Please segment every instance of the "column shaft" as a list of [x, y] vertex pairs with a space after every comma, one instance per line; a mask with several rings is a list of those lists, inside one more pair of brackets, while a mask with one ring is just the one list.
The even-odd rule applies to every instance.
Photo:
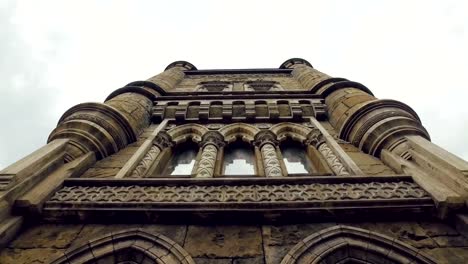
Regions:
[[276, 153], [276, 150], [273, 144], [269, 143], [265, 143], [262, 147], [261, 145], [261, 150], [265, 172], [265, 176], [268, 177], [280, 177], [282, 176], [282, 172], [280, 163]]
[[196, 178], [212, 178], [214, 174], [214, 172], [218, 151], [217, 147], [212, 144], [206, 144], [203, 148], [200, 161], [197, 168], [196, 173]]

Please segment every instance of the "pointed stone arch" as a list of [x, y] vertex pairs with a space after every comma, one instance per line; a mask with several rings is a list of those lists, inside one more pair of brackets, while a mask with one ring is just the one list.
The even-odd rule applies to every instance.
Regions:
[[338, 225], [323, 230], [307, 237], [293, 247], [282, 260], [281, 264], [303, 264], [326, 263], [367, 263], [371, 264], [392, 263], [436, 264], [435, 261], [417, 249], [410, 246], [396, 239], [360, 228], [342, 225]]
[[190, 255], [180, 245], [168, 238], [160, 234], [150, 234], [138, 229], [131, 229], [111, 234], [91, 241], [84, 245], [73, 250], [67, 252], [61, 257], [52, 262], [52, 264], [96, 263], [126, 263], [154, 263], [177, 264], [181, 263], [186, 264], [195, 264]]
[[303, 142], [307, 139], [307, 135], [312, 131], [311, 129], [305, 126], [299, 124], [288, 122], [284, 122], [282, 123], [276, 124], [272, 126], [269, 130], [276, 134], [279, 141], [283, 141], [289, 137], [293, 140], [298, 141], [302, 143]]
[[202, 140], [202, 136], [209, 131], [206, 127], [198, 124], [191, 123], [189, 124], [182, 125], [171, 129], [167, 132], [171, 137], [173, 141], [177, 144], [187, 141], [188, 139], [192, 139], [193, 141], [198, 143]]
[[254, 140], [255, 135], [260, 131], [260, 129], [252, 125], [244, 123], [236, 123], [225, 126], [218, 131], [223, 135], [226, 142], [230, 143], [236, 140], [236, 138], [240, 138], [244, 141], [250, 143]]

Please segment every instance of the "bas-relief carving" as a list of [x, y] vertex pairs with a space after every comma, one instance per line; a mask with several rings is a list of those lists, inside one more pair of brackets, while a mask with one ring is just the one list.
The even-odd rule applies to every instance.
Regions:
[[145, 176], [146, 172], [152, 164], [161, 151], [159, 147], [156, 145], [152, 145], [148, 152], [145, 155], [134, 170], [133, 171], [129, 177], [132, 178], [140, 178]]
[[280, 164], [277, 156], [275, 147], [272, 145], [268, 143], [269, 144], [264, 144], [261, 149], [262, 153], [265, 170], [265, 175], [268, 177], [278, 177], [282, 176], [282, 173]]
[[346, 167], [344, 165], [339, 158], [334, 152], [328, 145], [322, 133], [317, 128], [313, 128], [307, 137], [306, 144], [311, 144], [316, 147], [326, 160], [328, 164], [336, 175], [343, 176], [349, 176], [350, 174]]
[[316, 202], [362, 200], [393, 200], [430, 198], [427, 192], [414, 183], [403, 181], [396, 182], [341, 183], [331, 184], [320, 183], [292, 184], [250, 185], [205, 185], [175, 186], [141, 186], [137, 185], [123, 186], [66, 186], [57, 191], [48, 202], [46, 206], [79, 204], [84, 205], [98, 203], [118, 204], [122, 203], [138, 205], [148, 203], [228, 203], [247, 203], [256, 202], [260, 203], [283, 202]]
[[136, 178], [145, 177], [146, 173], [151, 166], [153, 164], [157, 157], [163, 149], [173, 146], [170, 135], [165, 132], [160, 132], [154, 140], [153, 144], [143, 158], [132, 172], [129, 177]]
[[328, 163], [335, 174], [341, 176], [349, 176], [350, 174], [346, 168], [344, 166], [339, 159], [330, 148], [326, 143], [324, 143], [320, 145], [318, 149], [320, 152], [325, 158], [327, 162]]
[[199, 161], [196, 173], [196, 177], [199, 178], [209, 178], [213, 177], [216, 160], [217, 154], [217, 149], [214, 145], [210, 144], [207, 144], [203, 149], [200, 161]]

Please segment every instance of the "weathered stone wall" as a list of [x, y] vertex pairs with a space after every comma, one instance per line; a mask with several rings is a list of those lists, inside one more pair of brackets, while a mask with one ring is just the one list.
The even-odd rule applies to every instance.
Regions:
[[[48, 263], [59, 257], [68, 250], [84, 245], [90, 240], [115, 232], [131, 228], [139, 228], [148, 233], [164, 235], [180, 245], [189, 253], [198, 264], [248, 264], [278, 264], [290, 249], [303, 239], [321, 230], [338, 224], [334, 222], [301, 224], [291, 225], [265, 225], [237, 226], [229, 225], [221, 226], [185, 225], [136, 225], [68, 224], [64, 225], [44, 224], [24, 230], [19, 236], [0, 252], [0, 263], [8, 264], [35, 263]], [[412, 246], [431, 256], [440, 263], [464, 263], [468, 257], [468, 240], [447, 224], [429, 221], [415, 222], [405, 222], [383, 222], [339, 223], [346, 225], [362, 228], [395, 238]]]

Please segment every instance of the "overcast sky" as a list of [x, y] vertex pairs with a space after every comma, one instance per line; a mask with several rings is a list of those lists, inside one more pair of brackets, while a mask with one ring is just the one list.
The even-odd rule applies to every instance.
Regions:
[[396, 99], [408, 104], [418, 113], [434, 142], [468, 160], [468, 1], [413, 1], [407, 0], [369, 1], [177, 1], [16, 1], [0, 0], [0, 168], [3, 168], [45, 144], [48, 136], [63, 113], [75, 104], [92, 101], [102, 102], [112, 91], [132, 81], [146, 79], [162, 71], [170, 63], [176, 60], [187, 60], [200, 69], [223, 68], [275, 68], [290, 57], [301, 57], [312, 63], [315, 68], [336, 77], [342, 77], [362, 83], [371, 89], [377, 97]]

